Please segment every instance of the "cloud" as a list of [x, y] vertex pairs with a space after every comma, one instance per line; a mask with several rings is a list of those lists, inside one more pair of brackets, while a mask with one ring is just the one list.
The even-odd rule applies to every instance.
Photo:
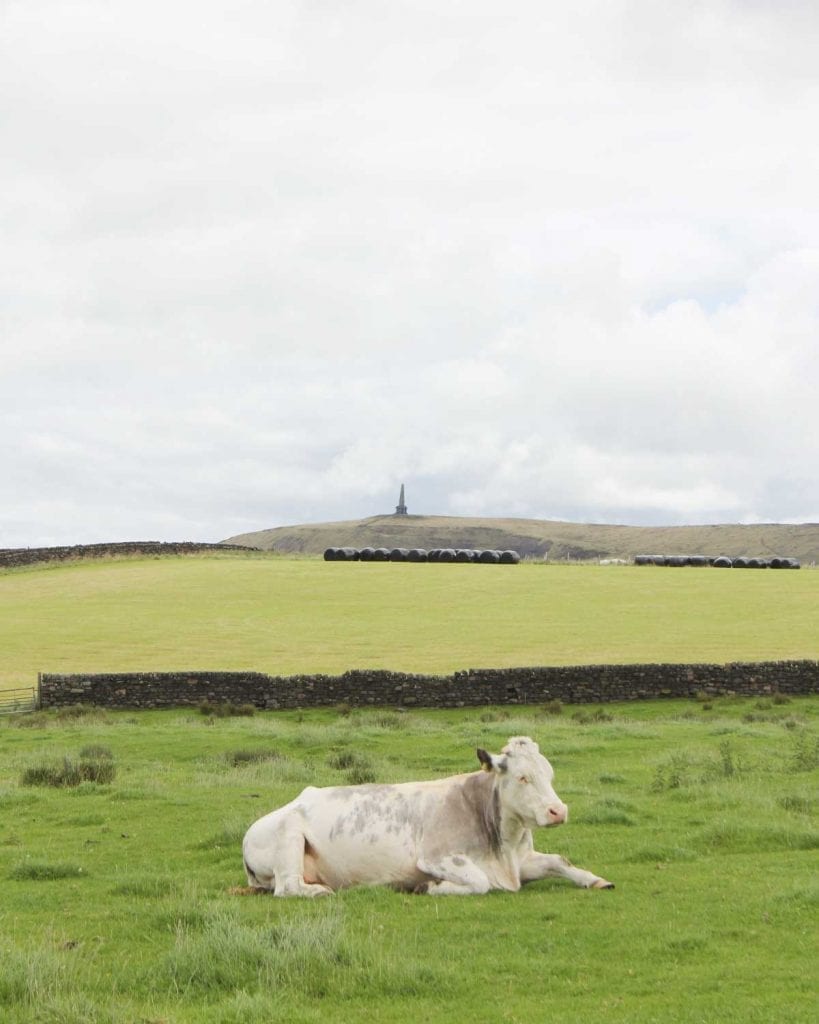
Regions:
[[354, 1], [341, 7], [316, 0], [144, 3], [134, 7], [13, 0], [4, 6], [0, 60], [0, 116], [11, 157], [0, 170], [0, 418], [0, 462], [9, 498], [0, 508], [0, 546], [148, 537], [213, 540], [250, 529], [392, 511], [401, 481], [412, 512], [533, 516], [641, 523], [818, 519], [816, 376], [819, 208], [816, 203], [819, 14], [810, 2], [649, 3], [633, 0], [568, 5]]

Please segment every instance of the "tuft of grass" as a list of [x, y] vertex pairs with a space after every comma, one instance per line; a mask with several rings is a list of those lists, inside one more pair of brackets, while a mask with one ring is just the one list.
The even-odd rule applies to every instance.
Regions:
[[245, 765], [256, 764], [272, 761], [284, 760], [284, 755], [277, 750], [269, 749], [247, 749], [241, 748], [228, 751], [224, 754], [224, 760], [233, 767], [240, 767]]
[[674, 752], [665, 760], [654, 768], [654, 775], [650, 789], [656, 793], [668, 790], [677, 789], [690, 784], [692, 780], [692, 770], [695, 763], [689, 754], [681, 752]]
[[166, 897], [172, 893], [175, 887], [172, 880], [164, 877], [142, 876], [124, 880], [113, 887], [110, 891], [112, 895], [139, 899], [152, 898], [161, 898]]
[[811, 815], [817, 802], [815, 799], [791, 794], [780, 796], [777, 802], [780, 807], [787, 811], [800, 814]]
[[57, 723], [76, 722], [93, 720], [97, 722], [106, 722], [110, 720], [110, 715], [105, 708], [92, 704], [76, 704], [57, 708], [53, 716]]
[[696, 854], [688, 848], [677, 846], [651, 846], [640, 848], [632, 852], [627, 858], [628, 862], [636, 864], [649, 863], [690, 862], [696, 860]]
[[314, 997], [342, 987], [344, 976], [354, 960], [352, 949], [343, 936], [340, 914], [323, 914], [278, 922], [271, 927], [255, 928], [237, 920], [235, 915], [220, 910], [209, 917], [201, 929], [178, 928], [174, 948], [167, 956], [155, 980], [156, 987], [178, 997], [193, 995], [304, 988]]
[[223, 851], [227, 849], [235, 852], [241, 850], [241, 844], [249, 823], [239, 819], [234, 819], [224, 824], [221, 830], [198, 842], [195, 848], [200, 850], [215, 851]]
[[205, 700], [199, 703], [197, 707], [201, 715], [211, 718], [244, 717], [251, 717], [255, 715], [256, 709], [254, 705], [247, 703], [237, 704], [230, 702], [213, 702]]
[[52, 951], [44, 947], [23, 950], [4, 942], [0, 966], [0, 1007], [35, 1007], [42, 1008], [66, 988], [68, 971], [65, 959], [59, 957]]
[[563, 714], [563, 703], [558, 699], [553, 699], [540, 706], [540, 713], [545, 716], [557, 716]]
[[788, 759], [788, 769], [792, 772], [809, 772], [819, 767], [819, 736], [812, 736], [806, 733], [797, 737]]
[[346, 781], [351, 785], [356, 785], [373, 783], [377, 780], [375, 772], [371, 767], [364, 765], [355, 765], [346, 775]]
[[113, 753], [109, 747], [99, 744], [90, 744], [81, 748], [79, 752], [80, 758], [84, 760], [113, 760]]
[[600, 707], [596, 707], [590, 710], [581, 710], [572, 714], [572, 720], [582, 724], [593, 724], [613, 721], [614, 716], [611, 713]]
[[109, 752], [106, 756], [83, 756], [77, 761], [66, 756], [58, 761], [43, 761], [28, 767], [21, 775], [20, 784], [24, 786], [37, 786], [59, 788], [77, 787], [86, 782], [105, 784], [111, 783], [115, 777], [116, 771], [115, 765]]
[[583, 824], [598, 825], [614, 825], [631, 826], [635, 825], [635, 820], [628, 812], [634, 810], [628, 805], [622, 804], [618, 801], [610, 800], [598, 803], [593, 806], [583, 813], [581, 820]]
[[454, 971], [444, 963], [433, 965], [420, 961], [404, 948], [394, 948], [379, 934], [351, 936], [341, 906], [335, 904], [259, 927], [247, 923], [224, 909], [207, 916], [203, 926], [191, 929], [182, 925], [176, 929], [175, 943], [151, 981], [158, 995], [171, 995], [180, 1000], [227, 997], [243, 999], [270, 992], [294, 998], [338, 1000], [354, 996], [398, 998], [436, 993], [436, 998], [451, 994], [457, 985]]
[[385, 711], [374, 713], [365, 720], [367, 725], [371, 725], [379, 729], [394, 730], [398, 730], [404, 728], [405, 724], [405, 716], [394, 712]]
[[17, 881], [48, 881], [72, 878], [82, 878], [87, 877], [87, 872], [80, 866], [69, 863], [53, 863], [36, 860], [26, 860], [14, 866], [9, 874], [10, 878]]
[[347, 770], [355, 768], [372, 769], [372, 762], [364, 755], [355, 750], [344, 750], [331, 753], [327, 759], [327, 764], [332, 768], [338, 770]]

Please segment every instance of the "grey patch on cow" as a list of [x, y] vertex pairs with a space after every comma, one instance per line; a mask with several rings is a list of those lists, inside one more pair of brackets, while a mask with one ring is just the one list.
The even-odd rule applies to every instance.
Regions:
[[463, 867], [467, 862], [463, 856], [457, 855], [452, 856], [452, 862], [454, 866], [459, 867]]
[[453, 815], [462, 816], [465, 809], [469, 818], [477, 827], [477, 833], [481, 844], [497, 854], [502, 847], [500, 802], [494, 775], [479, 772], [470, 775], [464, 780], [463, 785], [452, 790], [446, 802], [460, 804], [460, 807], [452, 806]]

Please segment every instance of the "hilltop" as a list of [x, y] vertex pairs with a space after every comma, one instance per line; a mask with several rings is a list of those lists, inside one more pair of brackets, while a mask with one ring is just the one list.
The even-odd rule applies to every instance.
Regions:
[[360, 520], [278, 527], [229, 537], [223, 543], [288, 553], [320, 554], [328, 547], [370, 547], [515, 549], [524, 557], [558, 560], [595, 560], [601, 558], [632, 558], [638, 554], [694, 554], [757, 557], [791, 556], [806, 564], [819, 560], [819, 524], [775, 524], [650, 527], [574, 523], [546, 520], [405, 515], [381, 515]]

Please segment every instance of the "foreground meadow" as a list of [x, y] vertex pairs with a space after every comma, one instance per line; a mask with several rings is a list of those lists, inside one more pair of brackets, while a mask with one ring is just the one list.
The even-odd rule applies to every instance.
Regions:
[[[814, 699], [772, 699], [566, 707], [414, 712], [340, 709], [221, 718], [192, 711], [129, 713], [73, 708], [0, 720], [0, 1017], [7, 1024], [309, 1024], [349, 1021], [402, 1022], [663, 1022], [806, 1022], [815, 1020], [819, 747], [819, 705]], [[496, 750], [513, 734], [533, 735], [556, 766], [556, 790], [572, 808], [568, 825], [536, 834], [537, 848], [561, 853], [617, 883], [614, 892], [582, 891], [561, 882], [538, 882], [517, 893], [438, 899], [363, 888], [313, 902], [233, 895], [230, 888], [243, 884], [240, 841], [248, 823], [308, 785], [428, 778], [476, 768], [475, 746]], [[85, 782], [66, 769], [87, 767]]]
[[806, 569], [799, 572], [525, 564], [514, 566], [438, 565], [390, 563], [336, 563], [240, 553], [201, 557], [88, 562], [0, 572], [0, 687], [32, 685], [39, 672], [161, 671], [199, 669], [252, 670], [284, 675], [375, 668], [414, 672], [444, 673], [467, 668], [649, 662], [725, 662], [819, 657], [819, 573]]

